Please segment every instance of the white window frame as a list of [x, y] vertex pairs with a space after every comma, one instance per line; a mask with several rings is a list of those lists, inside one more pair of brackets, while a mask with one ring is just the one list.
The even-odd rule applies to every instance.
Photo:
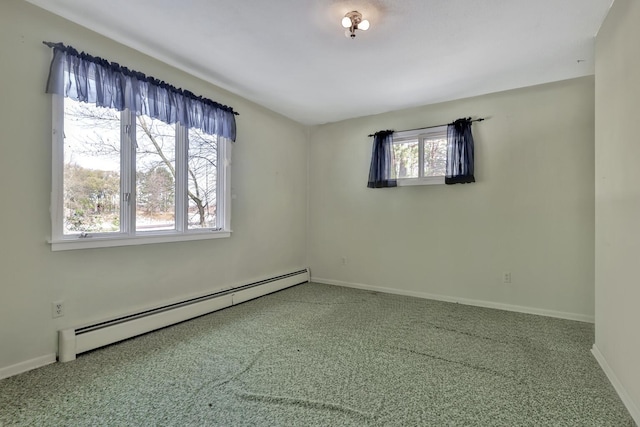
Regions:
[[230, 183], [232, 143], [229, 139], [217, 136], [217, 223], [223, 226], [219, 229], [206, 228], [188, 230], [186, 208], [188, 204], [186, 171], [188, 159], [188, 129], [177, 124], [176, 141], [176, 187], [175, 191], [176, 209], [176, 230], [136, 231], [135, 192], [136, 187], [135, 176], [135, 116], [127, 110], [121, 114], [121, 193], [120, 216], [121, 231], [106, 233], [83, 233], [79, 235], [64, 235], [63, 227], [64, 213], [63, 187], [64, 165], [64, 95], [54, 94], [52, 102], [52, 181], [51, 204], [52, 235], [49, 242], [53, 251], [150, 244], [157, 243], [199, 240], [230, 237], [232, 231], [230, 227], [231, 211], [231, 188]]
[[400, 144], [407, 141], [418, 140], [419, 156], [419, 166], [418, 164], [419, 177], [413, 178], [396, 178], [398, 186], [433, 185], [445, 184], [445, 175], [437, 176], [424, 177], [424, 142], [431, 139], [439, 139], [443, 137], [446, 139], [447, 135], [447, 125], [435, 127], [397, 132], [393, 133], [393, 144]]

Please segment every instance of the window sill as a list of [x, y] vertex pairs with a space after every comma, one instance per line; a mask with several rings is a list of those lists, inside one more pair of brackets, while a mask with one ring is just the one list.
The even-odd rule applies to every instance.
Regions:
[[406, 186], [427, 185], [434, 185], [445, 184], [445, 180], [444, 176], [439, 176], [435, 177], [413, 178], [397, 179], [397, 186]]
[[202, 231], [180, 234], [159, 233], [132, 237], [130, 236], [97, 236], [81, 238], [75, 237], [49, 241], [52, 251], [59, 251], [83, 249], [113, 247], [139, 245], [161, 243], [203, 240], [222, 238], [227, 238], [231, 236], [231, 230], [227, 231]]

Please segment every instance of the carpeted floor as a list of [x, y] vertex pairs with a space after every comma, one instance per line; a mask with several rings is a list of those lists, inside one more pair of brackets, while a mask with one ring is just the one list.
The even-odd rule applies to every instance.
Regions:
[[589, 351], [593, 341], [593, 325], [583, 323], [317, 284], [305, 284], [86, 354], [71, 363], [59, 363], [0, 381], [0, 425], [50, 426], [346, 426], [635, 426], [629, 415]]

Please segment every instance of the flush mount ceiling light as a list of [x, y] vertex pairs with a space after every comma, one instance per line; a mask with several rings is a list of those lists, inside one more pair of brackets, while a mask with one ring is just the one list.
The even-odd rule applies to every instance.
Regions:
[[356, 37], [355, 30], [358, 29], [365, 31], [369, 29], [370, 25], [368, 20], [362, 20], [362, 14], [356, 11], [349, 12], [343, 17], [341, 22], [343, 27], [345, 28], [345, 36], [352, 39]]

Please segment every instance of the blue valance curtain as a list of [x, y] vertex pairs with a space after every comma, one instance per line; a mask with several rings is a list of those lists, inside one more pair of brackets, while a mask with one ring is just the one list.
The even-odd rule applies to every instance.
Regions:
[[369, 188], [397, 187], [397, 183], [395, 176], [392, 145], [393, 141], [393, 130], [385, 130], [374, 133], [374, 138], [371, 163], [368, 184]]
[[447, 156], [445, 180], [445, 184], [449, 184], [468, 183], [475, 182], [474, 173], [474, 143], [471, 130], [472, 122], [471, 118], [462, 118], [448, 125], [447, 132]]
[[170, 124], [178, 122], [189, 128], [197, 128], [208, 134], [221, 136], [236, 141], [236, 132], [235, 113], [232, 108], [175, 87], [151, 77], [103, 59], [79, 52], [72, 48], [59, 43], [43, 42], [54, 50], [48, 78], [46, 92], [63, 95], [72, 99], [122, 111], [127, 109], [139, 115], [143, 114]]

